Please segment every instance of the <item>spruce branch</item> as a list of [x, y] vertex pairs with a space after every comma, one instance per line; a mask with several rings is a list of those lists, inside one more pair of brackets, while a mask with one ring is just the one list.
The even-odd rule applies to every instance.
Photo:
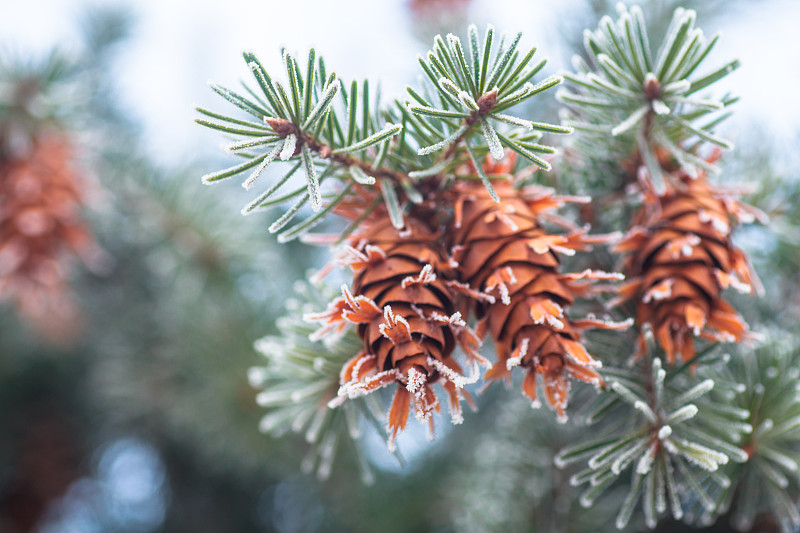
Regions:
[[[733, 482], [718, 497], [717, 504], [722, 511], [730, 510], [730, 518], [734, 527], [742, 531], [750, 530], [761, 513], [771, 514], [783, 533], [796, 531], [800, 523], [800, 514], [796, 504], [800, 491], [798, 476], [800, 469], [800, 391], [798, 385], [800, 374], [800, 350], [795, 336], [776, 334], [762, 347], [754, 352], [741, 352], [718, 375], [717, 380], [741, 383], [741, 392], [730, 398], [734, 405], [730, 407], [750, 411], [747, 421], [754, 429], [744, 440], [741, 446], [747, 455], [747, 462], [733, 465], [726, 472]], [[705, 513], [706, 522], [711, 518]]]
[[[518, 33], [507, 48], [502, 40], [492, 59], [494, 28], [489, 25], [484, 36], [483, 43], [479, 43], [477, 28], [473, 24], [469, 29], [468, 54], [457, 36], [449, 34], [446, 39], [436, 38], [433, 49], [418, 60], [431, 86], [418, 91], [407, 87], [411, 101], [406, 102], [407, 110], [417, 118], [416, 122], [435, 136], [419, 139], [418, 155], [424, 156], [441, 151], [438, 161], [429, 168], [448, 168], [448, 164], [467, 154], [475, 160], [474, 147], [480, 144], [480, 156], [484, 153], [484, 145], [495, 160], [503, 159], [504, 147], [511, 148], [533, 163], [549, 171], [549, 165], [543, 164], [543, 160], [510, 140], [512, 136], [526, 130], [536, 130], [562, 134], [571, 133], [572, 128], [535, 122], [503, 113], [514, 106], [561, 83], [563, 79], [559, 76], [551, 76], [535, 85], [528, 81], [544, 67], [546, 60], [528, 67], [536, 50], [530, 50], [521, 60], [517, 49], [522, 35]], [[513, 125], [517, 130], [504, 135], [498, 131], [498, 126]], [[427, 170], [415, 170], [415, 176], [428, 175]], [[549, 152], [554, 148], [542, 147]]]
[[[502, 408], [486, 417], [479, 432], [475, 437], [476, 443], [469, 447], [468, 468], [450, 468], [450, 479], [443, 493], [456, 531], [467, 533], [484, 533], [488, 531], [593, 533], [612, 531], [614, 522], [614, 507], [608, 500], [621, 501], [619, 490], [610, 490], [603, 505], [596, 505], [590, 511], [582, 508], [576, 494], [576, 489], [567, 483], [565, 477], [554, 464], [553, 458], [564, 445], [582, 437], [586, 430], [575, 424], [560, 425], [547, 411], [531, 409], [530, 402], [517, 394], [496, 399], [502, 401]], [[577, 392], [584, 400], [589, 401], [589, 391]]]
[[[401, 224], [406, 202], [419, 203], [424, 180], [439, 180], [462, 162], [480, 158], [488, 151], [499, 160], [507, 146], [543, 169], [551, 166], [536, 153], [553, 153], [555, 148], [538, 143], [542, 133], [571, 133], [571, 128], [528, 120], [505, 113], [513, 106], [551, 88], [563, 81], [556, 75], [534, 85], [530, 80], [545, 66], [545, 60], [532, 65], [535, 48], [520, 59], [518, 34], [507, 47], [502, 39], [496, 51], [492, 48], [494, 29], [490, 26], [480, 44], [476, 27], [472, 26], [467, 50], [456, 36], [436, 37], [433, 50], [419, 62], [431, 84], [418, 90], [407, 88], [412, 102], [397, 102], [383, 108], [370, 90], [369, 82], [346, 84], [333, 73], [328, 74], [323, 60], [312, 48], [303, 69], [295, 57], [283, 51], [284, 82], [270, 75], [252, 53], [243, 54], [256, 82], [258, 91], [245, 87], [245, 95], [212, 83], [212, 89], [250, 118], [239, 118], [199, 108], [198, 123], [234, 138], [225, 148], [246, 161], [203, 177], [204, 184], [215, 183], [248, 172], [242, 186], [251, 190], [275, 161], [297, 163], [242, 210], [245, 215], [295, 198], [295, 203], [269, 227], [273, 232], [287, 232], [286, 225], [309, 204], [316, 213], [302, 228], [308, 229], [321, 221], [320, 213], [331, 212], [345, 195], [336, 193], [324, 206], [323, 177], [340, 192], [349, 184], [379, 187], [394, 224]], [[279, 197], [278, 193], [300, 167], [306, 179], [306, 195], [299, 189]]]
[[[697, 97], [698, 93], [739, 67], [739, 61], [733, 60], [707, 74], [696, 76], [696, 71], [718, 41], [719, 33], [707, 40], [701, 29], [695, 27], [696, 12], [680, 8], [676, 9], [664, 41], [657, 46], [649, 40], [641, 8], [634, 6], [629, 9], [620, 6], [620, 16], [616, 21], [607, 16], [603, 18], [595, 31], [586, 30], [584, 44], [590, 63], [578, 58], [574, 59], [575, 73], [564, 73], [569, 88], [559, 92], [558, 97], [567, 107], [565, 123], [585, 132], [577, 142], [582, 152], [604, 161], [611, 152], [617, 160], [630, 157], [631, 152], [638, 151], [658, 190], [663, 191], [663, 175], [654, 155], [657, 148], [667, 148], [677, 160], [692, 168], [698, 164], [698, 148], [705, 143], [729, 150], [733, 144], [714, 133], [714, 128], [726, 114], [725, 109], [735, 101], [729, 98]], [[608, 135], [614, 138], [609, 150]], [[603, 154], [597, 151], [596, 146], [603, 147]]]
[[640, 360], [640, 368], [629, 371], [605, 369], [610, 396], [586, 416], [590, 425], [610, 419], [605, 428], [587, 440], [562, 450], [556, 458], [556, 464], [562, 467], [577, 462], [585, 462], [586, 467], [572, 476], [572, 485], [590, 484], [580, 499], [584, 506], [591, 506], [625, 470], [630, 469], [632, 478], [628, 495], [617, 516], [617, 528], [625, 528], [637, 503], [641, 499], [647, 527], [655, 527], [659, 516], [668, 512], [677, 520], [687, 520], [685, 502], [699, 501], [705, 511], [712, 514], [720, 511], [713, 498], [730, 485], [730, 480], [719, 468], [731, 461], [741, 463], [747, 461], [748, 455], [740, 446], [744, 435], [752, 431], [747, 410], [729, 407], [730, 398], [742, 390], [739, 385], [728, 380], [717, 380], [706, 365], [692, 379], [671, 369], [663, 369], [659, 358]]
[[[247, 160], [241, 163], [203, 177], [204, 183], [211, 184], [250, 171], [242, 184], [245, 189], [251, 189], [274, 161], [298, 162], [305, 175], [307, 193], [271, 226], [272, 231], [280, 231], [308, 202], [316, 213], [329, 212], [344, 195], [339, 193], [327, 206], [323, 205], [322, 177], [318, 173], [317, 166], [326, 165], [325, 176], [345, 183], [339, 188], [344, 191], [348, 182], [366, 185], [385, 180], [395, 187], [410, 180], [404, 173], [384, 165], [376, 164], [375, 149], [385, 161], [386, 144], [403, 129], [403, 125], [387, 122], [379, 111], [371, 109], [369, 84], [365, 81], [361, 87], [354, 81], [349, 92], [345, 90], [343, 82], [333, 73], [327, 74], [324, 60], [311, 49], [303, 74], [297, 60], [284, 50], [283, 59], [287, 83], [274, 79], [252, 53], [245, 53], [244, 57], [260, 90], [260, 95], [248, 88], [249, 97], [215, 84], [211, 89], [252, 118], [241, 119], [202, 109], [197, 111], [205, 117], [196, 119], [198, 123], [233, 137], [236, 141], [226, 146], [226, 150]], [[298, 169], [296, 164], [255, 200], [247, 205], [242, 212], [247, 214], [296, 196], [297, 192], [278, 198], [274, 197]], [[320, 221], [320, 217], [316, 215], [301, 227], [308, 229]], [[336, 95], [341, 95], [341, 106], [336, 105]]]

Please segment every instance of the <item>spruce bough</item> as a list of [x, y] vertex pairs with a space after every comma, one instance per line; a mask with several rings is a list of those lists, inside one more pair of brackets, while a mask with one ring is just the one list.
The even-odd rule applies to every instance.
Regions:
[[[709, 69], [704, 62], [719, 37], [705, 38], [691, 10], [677, 9], [663, 43], [651, 42], [642, 9], [620, 7], [618, 19], [603, 18], [596, 30], [585, 32], [586, 59], [575, 59], [576, 72], [539, 78], [546, 61], [534, 61], [535, 50], [520, 50], [520, 36], [497, 38], [491, 25], [482, 35], [471, 25], [466, 43], [454, 35], [437, 36], [431, 50], [419, 59], [424, 83], [388, 104], [377, 101], [369, 81], [344, 83], [312, 49], [304, 63], [284, 51], [284, 73], [268, 73], [252, 53], [243, 55], [257, 85], [244, 95], [212, 84], [212, 88], [244, 114], [233, 116], [199, 108], [198, 123], [234, 137], [227, 149], [245, 162], [202, 178], [208, 184], [244, 174], [244, 188], [254, 188], [271, 164], [286, 167], [242, 213], [289, 205], [269, 229], [282, 241], [295, 239], [335, 245], [331, 262], [313, 282], [338, 265], [353, 271], [353, 278], [328, 305], [318, 297], [327, 289], [303, 289], [310, 302], [289, 311], [290, 332], [258, 346], [268, 362], [251, 373], [252, 385], [263, 388], [258, 401], [270, 410], [261, 426], [265, 431], [304, 430], [321, 478], [328, 476], [338, 442], [349, 437], [358, 449], [364, 420], [380, 429], [392, 450], [411, 413], [433, 433], [435, 417], [446, 403], [453, 424], [469, 423], [461, 402], [476, 406], [475, 382], [512, 379], [520, 366], [523, 392], [536, 408], [543, 397], [561, 422], [585, 429], [552, 460], [569, 471], [569, 484], [584, 487], [575, 500], [591, 508], [617, 489], [615, 524], [621, 530], [641, 521], [652, 529], [664, 515], [694, 525], [713, 523], [728, 511], [743, 477], [760, 468], [767, 486], [790, 487], [788, 479], [771, 464], [792, 472], [800, 460], [797, 443], [759, 450], [755, 433], [775, 430], [752, 418], [751, 374], [742, 380], [735, 370], [744, 359], [759, 357], [739, 348], [758, 338], [721, 294], [728, 287], [755, 294], [760, 286], [745, 253], [731, 244], [734, 225], [766, 218], [714, 184], [719, 151], [733, 146], [715, 132], [735, 98], [710, 94], [714, 83], [739, 66], [737, 60]], [[620, 184], [595, 176], [582, 186], [587, 196], [562, 195], [537, 183], [539, 175], [558, 166], [558, 148], [540, 141], [575, 131], [562, 146], [586, 173], [615, 164], [621, 185], [632, 193], [621, 199], [614, 191]], [[757, 512], [772, 513], [786, 532], [800, 524], [800, 516], [786, 494], [772, 487], [746, 514], [737, 514], [737, 526], [745, 527]], [[551, 211], [573, 204], [589, 204], [605, 195], [621, 205], [597, 225], [614, 231], [601, 234]], [[563, 126], [524, 115], [519, 104], [567, 81], [559, 95], [566, 118]], [[573, 268], [575, 252], [587, 253], [611, 244], [607, 252], [587, 261], [604, 268]], [[334, 234], [310, 233], [329, 214], [347, 222]], [[781, 438], [798, 439], [792, 419], [781, 424]], [[592, 393], [570, 391], [572, 382], [595, 385]], [[590, 314], [581, 317], [571, 310], [577, 299]], [[734, 356], [721, 353], [722, 344], [734, 350]]]

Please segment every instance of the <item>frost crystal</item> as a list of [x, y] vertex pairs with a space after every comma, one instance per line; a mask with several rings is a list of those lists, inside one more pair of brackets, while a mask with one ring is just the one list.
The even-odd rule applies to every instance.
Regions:
[[288, 161], [294, 154], [296, 147], [297, 138], [295, 134], [290, 134], [286, 136], [280, 154], [280, 159], [283, 161]]
[[302, 158], [304, 169], [306, 174], [308, 189], [308, 193], [311, 199], [312, 208], [316, 211], [321, 210], [321, 195], [319, 183], [315, 167], [308, 147], [305, 143], [302, 148]]
[[282, 145], [279, 143], [256, 168], [242, 184], [242, 187], [246, 190], [250, 190], [259, 176], [261, 175], [266, 168], [282, 150]]
[[494, 159], [499, 161], [503, 159], [505, 155], [505, 152], [496, 132], [485, 119], [481, 119], [481, 125], [484, 136], [488, 144], [491, 154]]

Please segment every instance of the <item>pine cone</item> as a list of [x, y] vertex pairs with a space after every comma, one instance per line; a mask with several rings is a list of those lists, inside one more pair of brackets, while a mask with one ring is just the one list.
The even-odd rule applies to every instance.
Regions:
[[[464, 385], [476, 382], [480, 374], [475, 367], [470, 377], [465, 377], [461, 365], [452, 357], [456, 343], [460, 343], [474, 363], [481, 359], [475, 352], [478, 340], [457, 313], [451, 284], [440, 275], [451, 267], [441, 251], [440, 234], [413, 218], [407, 216], [404, 230], [393, 227], [385, 210], [381, 208], [360, 226], [358, 235], [351, 240], [345, 259], [355, 272], [352, 290], [343, 286], [343, 296], [335, 300], [327, 311], [309, 318], [328, 322], [317, 334], [324, 335], [342, 329], [351, 323], [357, 324], [357, 331], [364, 344], [364, 349], [344, 366], [341, 375], [341, 386], [335, 406], [346, 398], [357, 397], [397, 383], [388, 418], [389, 445], [392, 449], [396, 433], [405, 427], [412, 399], [418, 420], [427, 421], [432, 429], [432, 412], [441, 409], [432, 384], [441, 383], [448, 396], [453, 423], [461, 423], [460, 399], [467, 394], [463, 389]], [[339, 210], [344, 213], [349, 209], [346, 205]]]
[[[587, 250], [589, 244], [602, 241], [588, 236], [583, 229], [567, 235], [551, 235], [539, 225], [539, 216], [543, 212], [568, 202], [584, 201], [578, 198], [554, 196], [552, 190], [541, 188], [516, 190], [508, 177], [492, 183], [502, 203], [494, 202], [482, 183], [463, 180], [455, 187], [454, 257], [460, 266], [458, 270], [461, 281], [473, 291], [472, 301], [477, 317], [482, 318], [481, 333], [488, 331], [496, 342], [497, 362], [485, 375], [489, 380], [507, 377], [514, 366], [521, 366], [527, 370], [522, 390], [537, 406], [536, 377], [541, 374], [547, 403], [558, 412], [559, 420], [565, 420], [569, 384], [567, 376], [599, 385], [602, 380], [594, 369], [602, 365], [590, 356], [581, 341], [580, 331], [587, 328], [625, 328], [628, 324], [606, 322], [592, 318], [571, 321], [564, 311], [579, 296], [593, 292], [591, 285], [594, 280], [620, 279], [620, 275], [587, 270], [576, 274], [559, 273], [560, 254], [572, 255], [576, 250]], [[507, 172], [512, 166], [487, 166], [484, 170]]]
[[69, 143], [58, 136], [52, 135], [35, 141], [31, 149], [24, 157], [0, 159], [0, 271], [0, 298], [12, 301], [22, 315], [51, 340], [68, 340], [73, 335], [78, 316], [77, 308], [69, 295], [68, 266], [72, 255], [77, 255], [90, 264], [97, 264], [101, 256], [79, 214], [83, 201], [83, 182], [73, 169], [73, 152]]
[[722, 290], [730, 286], [744, 293], [753, 293], [757, 283], [744, 252], [731, 243], [731, 225], [734, 220], [751, 221], [760, 215], [757, 211], [738, 202], [734, 197], [715, 188], [703, 173], [694, 179], [680, 169], [671, 174], [664, 195], [646, 193], [644, 205], [635, 216], [630, 231], [614, 250], [629, 253], [625, 265], [626, 275], [635, 277], [623, 287], [615, 304], [632, 299], [636, 306], [636, 323], [641, 331], [637, 356], [646, 351], [646, 331], [651, 330], [671, 365], [678, 355], [685, 363], [696, 356], [695, 335], [713, 342], [741, 341], [749, 336], [747, 326], [734, 308], [721, 297]]

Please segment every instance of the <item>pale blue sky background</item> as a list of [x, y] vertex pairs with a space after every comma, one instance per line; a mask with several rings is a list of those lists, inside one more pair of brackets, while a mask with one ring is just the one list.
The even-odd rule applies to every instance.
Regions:
[[[116, 73], [126, 106], [145, 126], [149, 149], [160, 161], [168, 164], [196, 155], [198, 150], [215, 150], [219, 142], [216, 135], [192, 124], [194, 106], [198, 104], [218, 109], [222, 103], [208, 88], [205, 81], [212, 80], [232, 87], [248, 75], [239, 52], [247, 48], [257, 53], [269, 69], [280, 65], [279, 48], [284, 45], [303, 56], [311, 45], [324, 55], [330, 68], [346, 78], [367, 76], [382, 83], [385, 96], [397, 96], [417, 75], [416, 54], [425, 50], [409, 31], [411, 24], [405, 0], [300, 0], [280, 1], [140, 0], [127, 3], [139, 18], [133, 37], [121, 54]], [[796, 136], [800, 115], [797, 93], [800, 86], [800, 36], [797, 29], [800, 12], [799, 0], [749, 0], [739, 3], [739, 11], [708, 22], [698, 21], [708, 35], [721, 28], [724, 37], [710, 62], [739, 57], [744, 65], [724, 83], [743, 99], [725, 133], [734, 140], [747, 129], [766, 126], [780, 136]], [[46, 51], [52, 44], [76, 42], [76, 19], [84, 6], [120, 2], [113, 0], [102, 2], [82, 0], [30, 0], [26, 2], [5, 2], [0, 19], [0, 49]], [[551, 57], [554, 67], [566, 64], [557, 45], [562, 39], [555, 21], [572, 15], [582, 0], [474, 0], [468, 17], [477, 23], [491, 22], [500, 30], [510, 32], [523, 31], [528, 44], [538, 46], [543, 55]]]

